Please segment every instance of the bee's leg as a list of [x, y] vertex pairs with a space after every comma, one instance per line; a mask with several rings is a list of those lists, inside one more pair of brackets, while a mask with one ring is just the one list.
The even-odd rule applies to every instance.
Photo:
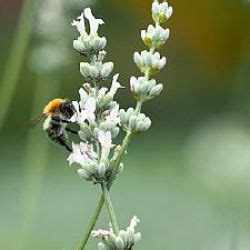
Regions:
[[67, 127], [66, 126], [66, 131], [71, 132], [73, 134], [78, 134], [78, 131], [73, 130]]
[[67, 123], [72, 123], [69, 121], [64, 119], [60, 119], [61, 122], [69, 124]]
[[68, 152], [69, 151], [71, 154], [72, 152], [72, 150], [65, 142], [64, 146]]
[[67, 124], [71, 122], [66, 120], [65, 120], [55, 116], [53, 118], [52, 116], [52, 121], [53, 121], [57, 123], [67, 123]]
[[72, 150], [69, 145], [65, 142], [66, 141], [61, 138], [59, 136], [57, 139], [57, 143], [61, 145], [62, 146], [68, 150], [66, 151], [72, 152]]
[[72, 152], [72, 150], [65, 140], [65, 139], [61, 137], [57, 137], [55, 138], [51, 138], [52, 140], [53, 141], [67, 149], [69, 152]]

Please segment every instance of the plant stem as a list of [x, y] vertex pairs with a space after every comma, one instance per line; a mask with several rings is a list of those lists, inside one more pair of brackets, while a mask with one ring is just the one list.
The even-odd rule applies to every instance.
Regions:
[[119, 235], [119, 229], [117, 219], [115, 214], [114, 209], [112, 204], [110, 195], [109, 190], [106, 184], [102, 183], [101, 185], [104, 198], [107, 209], [109, 213], [112, 227], [113, 231], [116, 235]]
[[79, 245], [78, 250], [83, 250], [85, 247], [91, 234], [92, 230], [93, 230], [97, 220], [98, 220], [99, 215], [102, 209], [104, 202], [104, 196], [102, 195], [99, 201], [96, 209], [90, 221], [85, 238], [83, 240], [80, 244], [80, 247]]
[[140, 112], [142, 107], [142, 102], [143, 104], [142, 100], [138, 100], [140, 101], [137, 101], [136, 107], [135, 111], [137, 116]]
[[12, 100], [17, 83], [26, 53], [32, 30], [34, 22], [38, 8], [39, 0], [24, 0], [20, 13], [20, 17], [18, 23], [10, 50], [10, 55], [6, 64], [6, 66], [0, 86], [1, 86], [0, 91], [0, 105], [1, 109], [0, 116], [0, 130], [1, 130], [6, 118], [11, 101]]

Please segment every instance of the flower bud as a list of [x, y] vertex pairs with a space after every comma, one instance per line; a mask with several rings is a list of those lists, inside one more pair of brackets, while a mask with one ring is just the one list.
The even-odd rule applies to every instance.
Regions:
[[107, 79], [113, 69], [113, 63], [111, 62], [107, 62], [103, 64], [102, 67], [101, 71], [100, 72], [101, 77], [103, 80]]
[[100, 50], [102, 51], [99, 51], [98, 55], [98, 59], [99, 61], [103, 61], [107, 53], [105, 50]]
[[85, 141], [91, 138], [92, 136], [91, 130], [87, 123], [83, 122], [85, 123], [81, 123], [80, 126], [80, 132], [79, 130], [78, 134], [81, 140]]
[[160, 95], [163, 89], [163, 85], [161, 84], [157, 84], [156, 86], [152, 87], [152, 89], [150, 91], [149, 95], [152, 99], [153, 98], [157, 96]]
[[107, 169], [106, 164], [102, 163], [101, 162], [98, 166], [98, 171], [101, 177], [103, 177], [105, 174]]
[[90, 75], [92, 79], [98, 79], [99, 77], [99, 72], [97, 67], [95, 66], [91, 66], [90, 69]]
[[124, 245], [123, 241], [120, 237], [116, 237], [115, 242], [116, 248], [119, 249], [124, 249]]
[[164, 1], [165, 2], [159, 3], [158, 1], [154, 1], [152, 5], [152, 16], [153, 18], [156, 23], [163, 23], [167, 21], [171, 16], [173, 12], [173, 8], [170, 6], [168, 6], [168, 3]]
[[129, 130], [134, 133], [138, 132], [142, 132], [147, 130], [150, 126], [151, 125], [151, 121], [150, 118], [146, 117], [145, 114], [142, 113], [138, 115], [139, 114], [136, 114], [135, 110], [131, 108], [130, 108], [126, 111], [122, 109], [121, 109], [119, 114], [120, 116], [121, 124], [124, 130], [127, 131]]
[[74, 40], [73, 43], [73, 48], [78, 51], [78, 52], [82, 54], [87, 55], [87, 50], [84, 44], [81, 40], [82, 39], [77, 39], [79, 40]]
[[87, 79], [91, 78], [90, 77], [90, 73], [91, 75], [90, 71], [91, 65], [89, 63], [85, 62], [81, 62], [80, 65], [80, 71], [84, 78], [85, 77]]
[[158, 48], [162, 47], [169, 37], [169, 33], [170, 33], [169, 29], [164, 29], [160, 26], [158, 24], [155, 28], [153, 25], [149, 25], [147, 30], [142, 30], [141, 33], [141, 37], [144, 43], [150, 48]]
[[133, 131], [137, 130], [138, 121], [137, 116], [134, 115], [130, 117], [129, 122], [129, 128]]
[[141, 239], [141, 234], [142, 233], [138, 232], [136, 234], [135, 232], [133, 239], [134, 243], [136, 243], [140, 241]]
[[107, 41], [105, 37], [101, 38], [97, 36], [95, 36], [93, 40], [92, 38], [91, 45], [91, 49], [96, 53], [97, 53], [105, 48], [105, 47], [107, 43]]
[[138, 79], [134, 77], [131, 77], [130, 81], [131, 91], [136, 100], [140, 100], [144, 101], [149, 100], [154, 98], [161, 93], [163, 86], [162, 84], [157, 84], [156, 86], [156, 82], [154, 79], [148, 80], [144, 77], [139, 77]]
[[142, 73], [147, 73], [154, 74], [156, 73], [165, 66], [166, 62], [166, 58], [164, 57], [160, 58], [160, 54], [159, 52], [155, 52], [153, 53], [149, 51], [143, 50], [140, 55], [138, 52], [135, 52], [134, 55], [134, 61]]
[[139, 53], [140, 52], [135, 52], [134, 55], [134, 61], [135, 63], [139, 68], [142, 67], [143, 63], [142, 64], [142, 59]]
[[78, 176], [87, 180], [90, 180], [90, 171], [86, 169], [80, 168], [82, 169], [78, 169], [77, 174], [78, 172]]
[[106, 248], [105, 244], [101, 242], [99, 242], [98, 245], [98, 250], [108, 250], [108, 248]]
[[[133, 227], [133, 219], [132, 219], [129, 226], [127, 227], [126, 231], [124, 230], [120, 230], [118, 234], [119, 235], [115, 235], [112, 230], [111, 228], [110, 231], [102, 230], [100, 229], [96, 231], [92, 231], [92, 236], [100, 239], [102, 244], [98, 244], [99, 249], [104, 249], [109, 250], [113, 249], [122, 250], [132, 249], [133, 246], [140, 240], [141, 236], [141, 234], [137, 232], [136, 234], [135, 230], [135, 226], [136, 227], [138, 223], [137, 223]], [[105, 246], [107, 248], [102, 248]]]
[[127, 231], [123, 230], [120, 230], [119, 235], [120, 239], [121, 237], [125, 245], [129, 244], [128, 243], [128, 235]]
[[137, 125], [137, 129], [139, 132], [143, 132], [149, 129], [151, 125], [151, 121], [150, 118], [147, 117], [144, 119], [139, 120]]

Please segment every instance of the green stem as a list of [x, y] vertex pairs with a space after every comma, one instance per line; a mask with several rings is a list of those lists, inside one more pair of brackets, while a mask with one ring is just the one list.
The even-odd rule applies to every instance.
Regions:
[[102, 195], [99, 201], [96, 209], [90, 221], [85, 238], [83, 240], [80, 244], [78, 248], [78, 250], [83, 250], [87, 244], [87, 243], [92, 231], [93, 230], [97, 220], [98, 220], [98, 218], [102, 209], [104, 202], [104, 196]]
[[136, 109], [135, 110], [137, 116], [140, 112], [142, 107], [143, 102], [141, 101], [143, 100], [140, 100], [137, 102]]
[[109, 190], [106, 184], [102, 183], [101, 185], [104, 198], [107, 209], [109, 213], [110, 218], [113, 231], [116, 235], [119, 235], [119, 229], [117, 219], [115, 214], [114, 209], [112, 204], [110, 195]]
[[14, 93], [23, 63], [32, 31], [33, 26], [36, 15], [38, 8], [39, 0], [24, 0], [24, 2], [20, 14], [19, 22], [18, 23], [10, 50], [10, 55], [6, 64], [5, 72], [3, 73], [3, 77], [2, 81], [0, 85], [1, 86], [0, 91], [0, 105], [1, 109], [0, 116], [0, 130], [1, 130], [6, 118]]

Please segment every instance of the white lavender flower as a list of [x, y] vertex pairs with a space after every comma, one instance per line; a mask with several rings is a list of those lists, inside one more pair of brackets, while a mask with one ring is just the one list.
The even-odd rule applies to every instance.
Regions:
[[170, 30], [167, 28], [168, 29], [163, 29], [161, 26], [157, 25], [154, 27], [153, 25], [149, 25], [147, 30], [142, 30], [141, 33], [141, 37], [144, 43], [150, 48], [161, 48], [165, 43], [169, 37]]
[[[83, 12], [77, 19], [72, 22], [72, 26], [75, 26], [80, 34], [80, 35], [77, 40], [73, 40], [73, 46], [76, 50], [82, 54], [87, 55], [89, 55], [93, 53], [98, 53], [104, 49], [106, 47], [107, 41], [105, 37], [99, 37], [98, 32], [99, 26], [105, 23], [102, 19], [98, 19], [94, 17], [92, 13], [90, 8], [86, 8]], [[89, 23], [90, 30], [91, 31], [87, 32], [85, 22], [86, 19]]]
[[123, 88], [119, 82], [118, 83], [119, 74], [117, 74], [113, 76], [112, 84], [110, 89], [109, 93], [113, 98], [114, 96], [117, 92], [119, 88]]
[[81, 142], [78, 144], [72, 143], [72, 152], [69, 156], [68, 159], [70, 166], [74, 163], [79, 164], [81, 167], [77, 172], [79, 176], [85, 179], [94, 183], [101, 183], [107, 180], [109, 172], [107, 172], [108, 168], [108, 159], [109, 153], [111, 146], [111, 136], [110, 132], [99, 131], [98, 138], [100, 142], [102, 147], [102, 151], [101, 162], [98, 162], [98, 153], [94, 149], [93, 143], [87, 142]]
[[92, 231], [92, 237], [99, 239], [100, 241], [98, 244], [98, 249], [101, 250], [113, 250], [117, 249], [122, 250], [132, 249], [132, 248], [136, 243], [140, 241], [141, 237], [141, 233], [135, 231], [136, 228], [139, 222], [139, 220], [135, 215], [131, 220], [129, 227], [128, 226], [126, 230], [120, 230], [118, 235], [115, 235], [112, 229], [108, 230], [110, 231], [100, 229]]
[[111, 132], [109, 131], [104, 131], [100, 130], [99, 132], [98, 130], [98, 141], [100, 142], [102, 149], [101, 157], [101, 161], [106, 162], [108, 159], [110, 151], [112, 144], [112, 139]]
[[110, 90], [109, 90], [106, 88], [101, 88], [99, 91], [98, 98], [99, 102], [99, 106], [104, 109], [109, 108], [109, 106], [114, 98], [115, 95], [119, 89], [124, 88], [118, 81], [119, 74], [117, 74], [113, 76], [112, 84], [111, 85]]
[[152, 5], [152, 16], [155, 22], [160, 24], [165, 22], [171, 17], [173, 12], [173, 8], [172, 7], [168, 5], [167, 1], [164, 1], [161, 3], [160, 4], [158, 0], [155, 0]]
[[156, 73], [166, 65], [166, 58], [164, 57], [161, 58], [160, 53], [158, 52], [152, 52], [144, 50], [141, 53], [137, 52], [134, 53], [134, 61], [138, 67], [141, 71], [142, 72], [146, 74], [147, 73], [151, 74], [151, 75]]
[[96, 35], [98, 30], [99, 26], [100, 25], [104, 24], [104, 21], [101, 19], [97, 19], [94, 17], [90, 8], [86, 8], [84, 11], [84, 15], [86, 19], [88, 19], [90, 26], [90, 34], [95, 35]]
[[98, 61], [94, 65], [87, 62], [81, 62], [80, 65], [80, 71], [81, 73], [87, 81], [94, 81], [98, 82], [102, 80], [106, 80], [110, 74], [113, 69], [113, 64], [112, 62], [108, 62], [102, 63]]
[[95, 118], [96, 102], [95, 98], [91, 97], [89, 97], [81, 108], [80, 107], [79, 103], [76, 101], [73, 102], [74, 107], [76, 112], [75, 113], [71, 118], [71, 122], [76, 122], [80, 125], [83, 123], [87, 120], [90, 124], [93, 124], [95, 122]]
[[143, 132], [149, 129], [151, 125], [151, 121], [149, 117], [142, 113], [138, 114], [136, 112], [133, 108], [129, 108], [126, 112], [124, 109], [121, 109], [119, 113], [122, 127], [125, 131], [130, 131], [133, 133]]
[[110, 114], [106, 116], [106, 121], [112, 123], [114, 123], [116, 125], [120, 124], [119, 109], [119, 104], [117, 104], [113, 106], [109, 113]]
[[130, 78], [130, 82], [131, 92], [132, 92], [135, 99], [144, 101], [152, 99], [158, 96], [162, 92], [163, 86], [162, 84], [157, 84], [155, 79], [153, 79], [149, 80], [144, 77], [141, 77], [137, 78], [133, 76]]
[[80, 164], [83, 167], [87, 165], [92, 163], [96, 163], [97, 157], [97, 155], [93, 148], [93, 145], [88, 143], [80, 142], [80, 144], [78, 144], [72, 143], [72, 152], [68, 158], [69, 164], [71, 165], [74, 163]]

